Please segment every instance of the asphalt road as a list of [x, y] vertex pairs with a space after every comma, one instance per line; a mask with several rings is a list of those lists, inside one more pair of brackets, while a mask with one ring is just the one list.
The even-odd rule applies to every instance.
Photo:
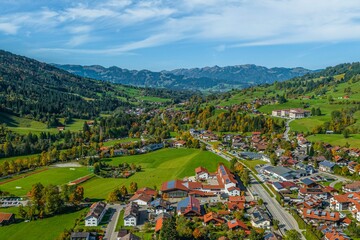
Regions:
[[291, 229], [295, 229], [301, 232], [298, 228], [298, 224], [297, 223], [290, 213], [287, 212], [276, 200], [276, 199], [271, 197], [257, 181], [256, 179], [252, 180], [252, 184], [248, 187], [249, 189], [253, 194], [256, 193], [258, 197], [262, 199], [266, 205], [266, 206], [272, 217], [270, 218], [279, 220], [280, 224], [280, 228], [283, 234], [285, 234], [284, 228], [285, 229], [289, 230]]
[[116, 240], [117, 238], [115, 230], [116, 226], [120, 213], [121, 210], [124, 205], [116, 204], [112, 204], [114, 205], [107, 205], [107, 209], [112, 209], [110, 210], [114, 211], [111, 217], [107, 226], [105, 235], [103, 239], [106, 240]]
[[[258, 181], [253, 179], [252, 182], [248, 188], [249, 191], [254, 194], [255, 193], [264, 201], [268, 210], [272, 216], [271, 218], [279, 220], [280, 224], [280, 228], [283, 234], [285, 234], [285, 229], [289, 230], [294, 229], [301, 233], [301, 231], [298, 227], [298, 225], [296, 221], [291, 214], [286, 211], [276, 200], [276, 199], [271, 197], [268, 193]], [[215, 153], [228, 161], [232, 159], [221, 152]], [[212, 149], [212, 146], [208, 143], [200, 139], [199, 140], [207, 145], [207, 149]], [[251, 169], [244, 165], [249, 171], [255, 174]], [[305, 240], [304, 236], [301, 235], [303, 240]]]
[[287, 121], [286, 122], [286, 126], [285, 124], [286, 128], [286, 129], [283, 136], [284, 137], [286, 141], [290, 141], [288, 134], [290, 130], [290, 126], [289, 124], [295, 119], [291, 119]]

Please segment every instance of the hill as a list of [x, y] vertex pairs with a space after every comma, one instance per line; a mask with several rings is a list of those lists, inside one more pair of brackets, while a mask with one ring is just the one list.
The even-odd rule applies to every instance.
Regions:
[[[282, 82], [277, 82], [247, 89], [229, 92], [222, 100], [215, 100], [214, 104], [221, 106], [230, 106], [236, 104], [255, 102], [253, 101], [258, 98], [260, 103], [256, 106], [261, 113], [271, 115], [272, 110], [276, 110], [292, 108], [305, 108], [311, 111], [313, 109], [320, 109], [321, 113], [307, 118], [295, 120], [290, 123], [291, 131], [296, 132], [302, 132], [310, 135], [315, 133], [317, 137], [311, 137], [310, 139], [325, 139], [329, 140], [329, 137], [322, 136], [326, 130], [331, 130], [338, 134], [332, 135], [331, 143], [336, 144], [343, 145], [348, 142], [350, 145], [355, 144], [360, 136], [360, 111], [359, 107], [360, 99], [360, 63], [349, 63], [327, 68], [318, 72], [309, 74]], [[343, 130], [349, 131], [350, 136], [344, 140]]]
[[59, 68], [80, 76], [87, 77], [110, 82], [137, 86], [176, 89], [185, 89], [207, 91], [226, 91], [235, 88], [243, 88], [264, 83], [271, 83], [277, 80], [281, 81], [306, 74], [312, 71], [301, 68], [273, 68], [269, 69], [264, 67], [253, 65], [246, 65], [223, 67], [211, 67], [188, 69], [179, 69], [171, 71], [154, 72], [147, 70], [138, 71], [119, 68], [114, 66], [109, 68], [96, 65], [92, 66], [68, 65], [53, 65]]
[[48, 64], [0, 50], [0, 107], [2, 112], [6, 112], [20, 116], [24, 116], [45, 122], [51, 117], [66, 117], [86, 119], [90, 119], [102, 113], [109, 113], [119, 108], [128, 108], [134, 106], [138, 107], [147, 102], [174, 102], [185, 99], [192, 94], [188, 92], [177, 92], [168, 90], [143, 88], [132, 87], [112, 84], [74, 75], [66, 71], [57, 68]]

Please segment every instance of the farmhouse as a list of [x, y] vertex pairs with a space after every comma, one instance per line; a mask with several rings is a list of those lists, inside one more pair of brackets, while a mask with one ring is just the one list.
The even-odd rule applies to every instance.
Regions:
[[8, 225], [14, 222], [15, 220], [15, 214], [9, 213], [5, 213], [1, 212], [0, 215], [0, 226]]
[[139, 213], [139, 207], [135, 202], [131, 202], [127, 205], [126, 205], [124, 213], [124, 226], [136, 226], [137, 224], [138, 217]]
[[163, 199], [159, 198], [157, 199], [156, 199], [150, 203], [151, 210], [155, 212], [156, 214], [160, 214], [169, 211], [171, 208], [171, 203]]
[[98, 226], [102, 219], [106, 211], [106, 204], [103, 202], [96, 202], [98, 203], [94, 203], [90, 208], [90, 210], [88, 213], [85, 218], [85, 226]]

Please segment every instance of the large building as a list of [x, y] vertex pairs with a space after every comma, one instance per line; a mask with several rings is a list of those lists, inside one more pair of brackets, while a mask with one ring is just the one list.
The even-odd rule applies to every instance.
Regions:
[[[162, 183], [161, 191], [164, 197], [171, 198], [181, 198], [185, 197], [189, 195], [206, 197], [207, 196], [213, 196], [224, 193], [230, 196], [240, 196], [240, 189], [238, 186], [238, 182], [228, 168], [221, 164], [219, 165], [216, 173], [209, 173], [208, 170], [202, 167], [196, 168], [195, 174], [197, 179], [202, 181], [201, 182], [191, 181], [173, 180], [166, 182]], [[207, 180], [212, 180], [208, 183]]]
[[296, 179], [307, 175], [306, 171], [302, 170], [292, 170], [292, 169], [281, 166], [268, 166], [263, 168], [263, 173], [271, 176], [280, 180], [285, 181]]
[[279, 117], [286, 117], [294, 119], [304, 118], [310, 116], [310, 111], [299, 108], [294, 108], [296, 109], [292, 109], [274, 110], [272, 112], [272, 116]]
[[96, 202], [98, 203], [94, 203], [90, 208], [90, 210], [88, 214], [86, 215], [85, 220], [85, 226], [98, 226], [100, 223], [106, 211], [106, 204], [103, 202]]

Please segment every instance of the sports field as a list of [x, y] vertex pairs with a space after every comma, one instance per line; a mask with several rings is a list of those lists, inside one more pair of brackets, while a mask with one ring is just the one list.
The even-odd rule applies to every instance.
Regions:
[[[6, 191], [17, 196], [25, 196], [29, 190], [31, 190], [32, 185], [39, 182], [45, 186], [50, 184], [59, 185], [66, 184], [70, 182], [86, 175], [90, 174], [88, 168], [84, 167], [80, 167], [76, 168], [50, 168], [47, 170], [41, 171], [37, 170], [34, 174], [26, 175], [30, 173], [12, 177], [16, 180], [10, 182], [11, 179], [4, 179], [0, 180], [0, 187], [1, 191]], [[5, 181], [10, 181], [4, 184], [1, 184], [1, 183]]]

